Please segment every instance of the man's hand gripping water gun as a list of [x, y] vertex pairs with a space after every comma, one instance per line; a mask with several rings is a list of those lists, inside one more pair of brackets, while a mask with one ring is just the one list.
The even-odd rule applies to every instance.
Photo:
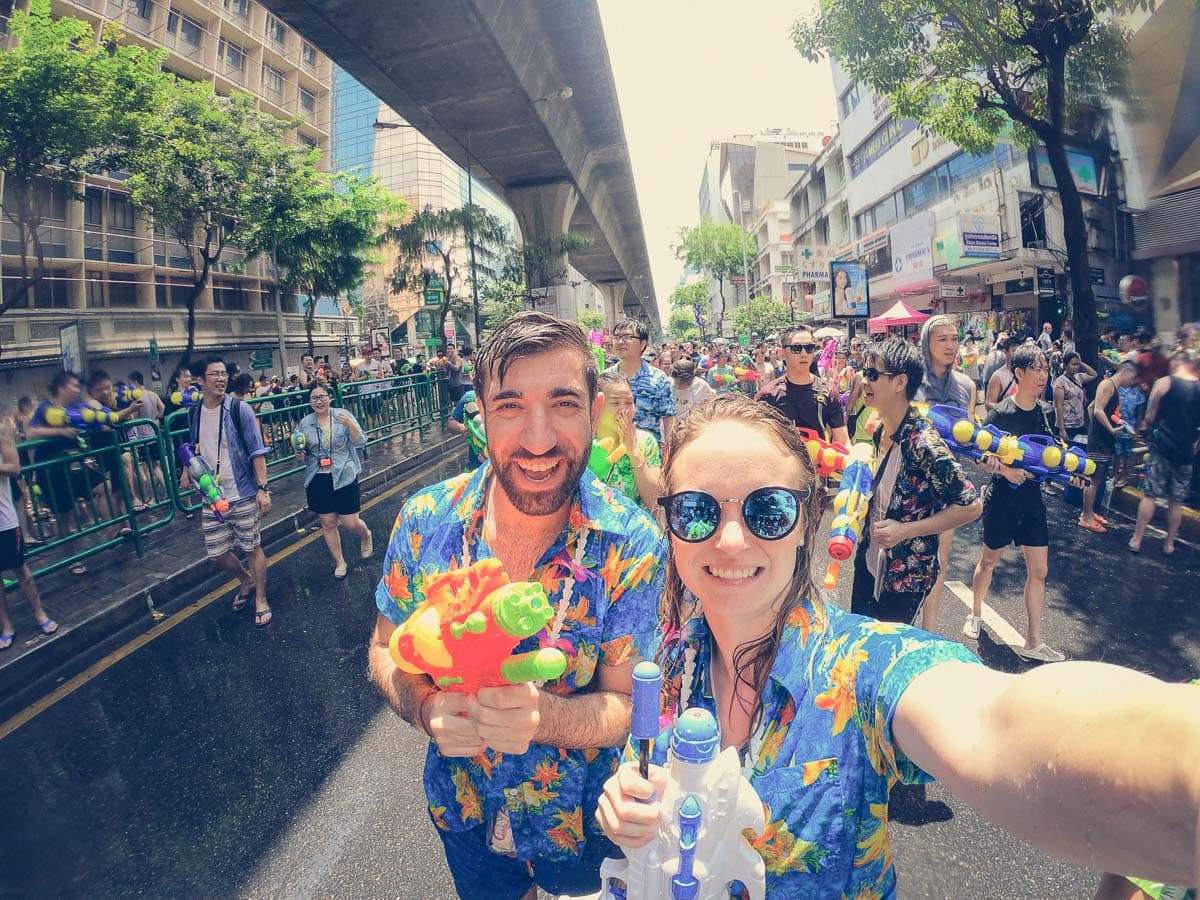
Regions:
[[389, 650], [392, 660], [403, 673], [428, 675], [442, 691], [473, 694], [481, 688], [550, 680], [561, 676], [566, 671], [566, 657], [561, 649], [547, 647], [515, 655], [511, 653], [518, 643], [544, 629], [556, 614], [540, 584], [529, 582], [510, 582], [499, 559], [483, 559], [466, 568], [435, 575], [425, 586], [425, 599], [390, 637]]
[[192, 443], [180, 444], [179, 453], [180, 459], [191, 485], [195, 487], [202, 499], [203, 503], [211, 509], [217, 521], [222, 522], [230, 507], [229, 501], [225, 498], [217, 478], [209, 465], [199, 454]]
[[873, 490], [872, 445], [861, 443], [855, 445], [850, 452], [833, 506], [834, 517], [831, 528], [828, 550], [831, 561], [827, 569], [824, 581], [825, 588], [831, 590], [836, 587], [841, 564], [852, 557], [861, 538]]

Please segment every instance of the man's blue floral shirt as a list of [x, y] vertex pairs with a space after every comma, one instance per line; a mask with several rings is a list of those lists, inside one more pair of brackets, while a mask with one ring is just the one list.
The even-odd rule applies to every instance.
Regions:
[[[557, 645], [568, 655], [566, 674], [542, 688], [562, 695], [593, 689], [597, 665], [620, 666], [654, 656], [657, 627], [657, 610], [664, 583], [665, 541], [655, 522], [629, 499], [605, 486], [586, 469], [563, 532], [539, 562], [531, 579], [541, 583], [555, 607], [569, 578], [576, 584]], [[522, 756], [490, 751], [473, 758], [444, 758], [431, 742], [423, 777], [431, 816], [438, 829], [460, 832], [488, 822], [503, 808], [509, 814], [517, 855], [521, 859], [545, 858], [564, 861], [579, 857], [588, 838], [600, 833], [593, 816], [604, 782], [616, 769], [620, 748], [566, 749], [534, 743]], [[483, 503], [492, 474], [490, 461], [478, 469], [423, 490], [406, 502], [393, 528], [376, 597], [379, 612], [395, 624], [402, 624], [424, 598], [424, 583], [433, 576], [460, 566], [465, 536], [472, 561], [494, 556], [482, 536]], [[535, 649], [549, 638], [545, 632], [520, 643], [514, 653]], [[579, 566], [573, 560], [582, 534], [585, 551]]]

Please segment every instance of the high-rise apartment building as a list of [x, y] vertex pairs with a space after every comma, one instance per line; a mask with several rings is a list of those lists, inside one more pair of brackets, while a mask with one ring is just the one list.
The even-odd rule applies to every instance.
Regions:
[[[23, 305], [0, 316], [0, 368], [20, 370], [14, 390], [37, 390], [60, 365], [59, 326], [79, 322], [90, 360], [123, 376], [129, 367], [147, 368], [149, 341], [154, 338], [166, 370], [186, 342], [186, 293], [192, 273], [185, 251], [130, 205], [120, 172], [88, 177], [80, 201], [49, 191], [41, 200], [50, 209], [44, 234], [51, 276], [39, 284]], [[210, 81], [219, 94], [251, 93], [260, 110], [282, 118], [300, 117], [300, 125], [288, 132], [291, 141], [329, 153], [333, 64], [311, 44], [255, 0], [53, 0], [53, 14], [89, 20], [98, 33], [108, 21], [121, 23], [127, 40], [170, 52], [163, 67], [185, 79]], [[245, 368], [250, 351], [279, 347], [270, 261], [253, 260], [241, 271], [239, 254], [230, 248], [197, 303], [196, 351], [219, 350]], [[318, 306], [317, 343], [320, 351], [334, 352], [358, 326], [327, 301]], [[18, 262], [15, 226], [0, 223], [0, 291], [11, 287]], [[295, 366], [306, 332], [294, 298], [284, 298], [284, 326], [291, 365]]]

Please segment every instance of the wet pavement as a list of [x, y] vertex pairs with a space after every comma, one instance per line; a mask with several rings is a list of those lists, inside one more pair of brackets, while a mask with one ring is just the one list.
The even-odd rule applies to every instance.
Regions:
[[[274, 555], [269, 580], [275, 621], [255, 630], [250, 613], [232, 613], [226, 593], [118, 661], [0, 741], [0, 783], [6, 814], [0, 828], [0, 897], [450, 897], [453, 893], [435, 832], [426, 815], [420, 779], [425, 743], [388, 711], [366, 677], [366, 642], [375, 617], [373, 595], [388, 530], [404, 498], [417, 487], [452, 473], [454, 464], [441, 466], [378, 501], [364, 516], [377, 537], [375, 560], [353, 564], [348, 578], [338, 583], [319, 533]], [[1139, 558], [1124, 550], [1130, 527], [1119, 522], [1109, 535], [1093, 535], [1074, 526], [1076, 512], [1058, 499], [1050, 501], [1053, 541], [1045, 639], [1073, 657], [1115, 661], [1179, 681], [1200, 674], [1200, 612], [1194, 588], [1200, 553], [1182, 543], [1175, 557], [1164, 559], [1153, 536]], [[1049, 860], [985, 822], [936, 785], [924, 803], [898, 796], [891, 812], [894, 849], [903, 897], [1089, 897], [1098, 875]], [[1014, 549], [997, 572], [989, 603], [1020, 632], [1022, 563]], [[981, 537], [978, 524], [960, 531], [949, 578], [969, 584]], [[988, 664], [1012, 672], [1026, 665], [986, 633], [977, 647]], [[940, 632], [958, 641], [967, 608], [949, 591], [940, 616]], [[839, 588], [837, 601], [848, 603], [848, 578]], [[348, 560], [355, 556], [356, 541], [346, 538]]]

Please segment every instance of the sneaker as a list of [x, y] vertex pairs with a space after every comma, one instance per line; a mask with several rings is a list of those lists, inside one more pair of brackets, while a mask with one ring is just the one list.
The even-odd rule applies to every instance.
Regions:
[[362, 541], [361, 548], [361, 558], [365, 560], [370, 558], [373, 554], [373, 536], [369, 531], [367, 537]]
[[1043, 641], [1035, 647], [1030, 649], [1017, 645], [1013, 647], [1018, 656], [1030, 661], [1047, 662], [1061, 662], [1066, 659], [1065, 655], [1055, 650]]
[[981, 621], [981, 617], [970, 615], [969, 614], [962, 628], [962, 633], [970, 639], [976, 640], [980, 637]]
[[333, 574], [335, 579], [341, 579], [346, 577], [348, 569], [347, 565], [343, 563], [343, 564], [336, 566]]

